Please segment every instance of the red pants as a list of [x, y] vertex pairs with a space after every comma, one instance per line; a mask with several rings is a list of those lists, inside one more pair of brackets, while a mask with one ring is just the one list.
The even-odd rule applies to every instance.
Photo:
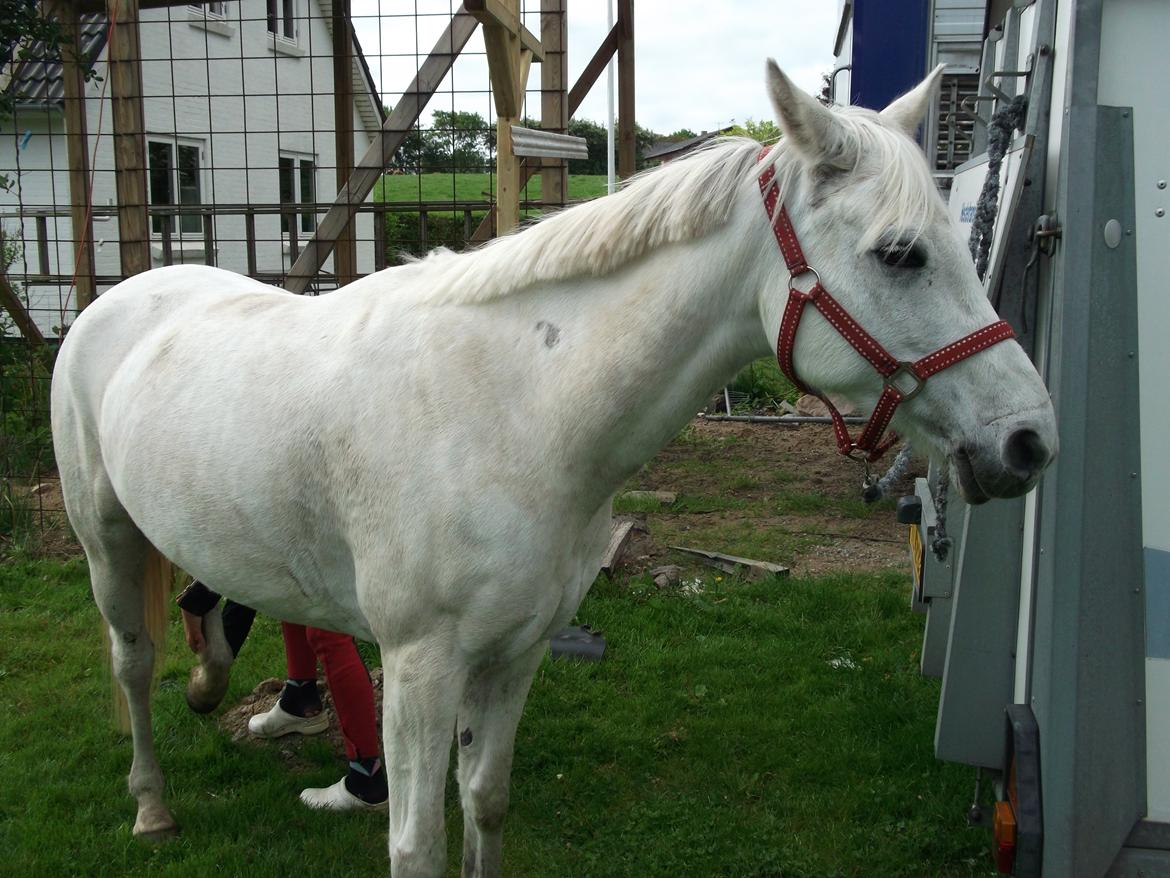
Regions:
[[331, 693], [345, 745], [348, 759], [373, 758], [379, 754], [373, 690], [369, 675], [353, 640], [349, 635], [283, 622], [282, 630], [285, 646], [288, 678], [296, 680], [316, 679], [318, 659], [324, 671], [326, 682]]

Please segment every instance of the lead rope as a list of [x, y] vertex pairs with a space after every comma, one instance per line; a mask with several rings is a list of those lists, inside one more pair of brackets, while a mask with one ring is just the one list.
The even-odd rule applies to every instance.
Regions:
[[1018, 95], [994, 114], [988, 128], [988, 172], [977, 203], [969, 241], [969, 249], [979, 277], [983, 281], [987, 270], [999, 203], [1001, 166], [1015, 130], [1023, 128], [1027, 110], [1027, 101], [1023, 95]]
[[948, 535], [946, 525], [948, 496], [950, 479], [949, 466], [945, 461], [940, 466], [936, 485], [934, 502], [937, 520], [934, 537], [931, 542], [930, 547], [932, 552], [940, 563], [945, 562], [953, 541]]

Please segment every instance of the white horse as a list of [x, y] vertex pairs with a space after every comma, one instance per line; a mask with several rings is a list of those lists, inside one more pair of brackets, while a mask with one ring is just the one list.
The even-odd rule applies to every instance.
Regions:
[[[385, 668], [384, 752], [390, 788], [389, 855], [394, 876], [436, 876], [445, 872], [444, 785], [452, 736], [460, 732], [458, 775], [464, 816], [464, 876], [498, 875], [515, 732], [533, 676], [552, 632], [569, 622], [600, 567], [616, 489], [686, 424], [710, 393], [745, 363], [773, 351], [790, 282], [756, 178], [771, 165], [805, 253], [834, 297], [899, 359], [914, 360], [996, 320], [912, 137], [929, 103], [939, 72], [882, 112], [825, 109], [769, 64], [768, 89], [786, 138], [763, 159], [757, 143], [733, 139], [645, 175], [615, 195], [573, 208], [470, 254], [435, 253], [421, 262], [380, 272], [322, 298], [293, 297], [232, 273], [192, 265], [132, 277], [100, 297], [75, 323], [60, 351], [52, 391], [53, 430], [67, 510], [89, 560], [93, 592], [112, 636], [115, 671], [130, 704], [134, 751], [128, 786], [139, 804], [135, 833], [158, 836], [174, 831], [152, 742], [148, 701], [153, 649], [144, 631], [142, 569], [151, 545], [212, 588], [274, 617], [347, 632], [378, 642]], [[1056, 450], [1055, 422], [1047, 391], [1020, 346], [1006, 340], [940, 373], [898, 410], [894, 426], [937, 454], [957, 457], [962, 491], [974, 501], [1026, 492]], [[803, 382], [871, 406], [884, 386], [878, 374], [822, 316], [809, 310], [796, 335], [794, 365]], [[221, 698], [229, 654], [212, 616], [199, 685], [210, 704]]]

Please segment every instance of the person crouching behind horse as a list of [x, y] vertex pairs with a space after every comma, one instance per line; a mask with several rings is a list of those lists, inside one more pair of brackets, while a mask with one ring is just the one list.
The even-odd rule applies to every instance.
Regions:
[[[351, 636], [282, 621], [288, 675], [279, 698], [272, 708], [249, 718], [248, 730], [257, 737], [274, 738], [295, 732], [305, 735], [323, 733], [329, 726], [317, 687], [317, 662], [321, 664], [334, 703], [349, 764], [348, 773], [336, 783], [326, 788], [307, 788], [300, 793], [301, 800], [310, 807], [329, 810], [385, 810], [388, 799], [387, 779], [379, 753], [374, 697], [370, 677]], [[202, 620], [217, 604], [220, 596], [196, 580], [175, 599], [182, 612], [187, 645], [198, 655], [206, 646]], [[235, 658], [251, 628], [256, 611], [228, 599], [222, 611], [224, 635]]]

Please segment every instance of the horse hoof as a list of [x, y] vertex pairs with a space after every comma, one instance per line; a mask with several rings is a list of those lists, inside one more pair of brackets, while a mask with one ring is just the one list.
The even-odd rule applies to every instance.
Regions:
[[174, 819], [167, 811], [162, 814], [145, 815], [140, 813], [136, 821], [133, 831], [134, 836], [142, 840], [150, 842], [164, 842], [178, 836], [179, 828]]
[[186, 701], [190, 710], [198, 714], [207, 714], [216, 709], [222, 701], [227, 689], [226, 680], [222, 686], [213, 686], [209, 684], [207, 677], [202, 666], [199, 665], [192, 669], [186, 691]]

